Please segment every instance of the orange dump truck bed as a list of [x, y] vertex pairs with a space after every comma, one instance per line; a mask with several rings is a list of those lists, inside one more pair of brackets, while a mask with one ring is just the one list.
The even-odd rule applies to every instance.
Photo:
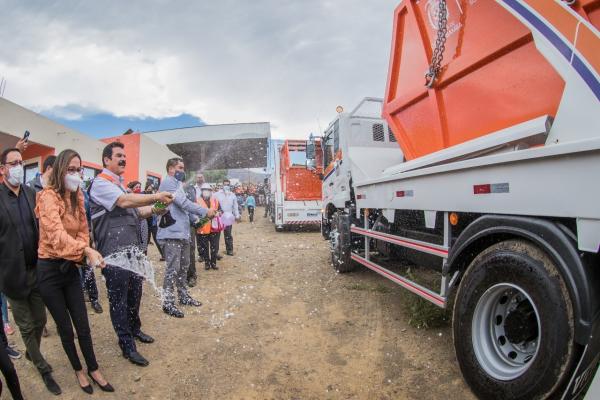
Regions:
[[[281, 164], [280, 169], [282, 188], [285, 200], [291, 201], [314, 200], [321, 200], [322, 184], [318, 175], [322, 170], [322, 162], [317, 161], [317, 171], [308, 170], [305, 163], [299, 163], [297, 159], [303, 159], [306, 149], [306, 141], [296, 140], [287, 140], [280, 150], [280, 160]], [[317, 142], [316, 154], [321, 155], [320, 144], [321, 143]], [[294, 157], [295, 152], [299, 157]]]
[[[394, 133], [408, 161], [478, 137], [545, 115], [555, 116], [565, 85], [562, 78], [536, 48], [530, 30], [498, 3], [510, 1], [476, 0], [447, 0], [447, 33], [441, 72], [432, 89], [426, 87], [424, 74], [428, 69], [437, 37], [439, 0], [405, 0], [396, 8], [387, 86], [383, 114]], [[526, 0], [525, 4], [535, 10], [543, 10], [553, 25], [567, 29], [568, 18], [561, 19], [565, 12], [555, 0]], [[580, 0], [575, 3], [574, 10], [596, 27], [600, 26], [600, 0]]]

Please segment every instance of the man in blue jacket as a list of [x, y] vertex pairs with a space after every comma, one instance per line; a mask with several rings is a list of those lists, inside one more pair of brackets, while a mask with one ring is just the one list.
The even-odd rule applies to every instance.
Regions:
[[157, 238], [162, 246], [166, 261], [166, 268], [163, 287], [164, 295], [163, 310], [166, 314], [179, 318], [184, 317], [184, 313], [175, 306], [175, 299], [174, 286], [177, 287], [179, 301], [180, 305], [201, 306], [200, 302], [194, 299], [188, 294], [186, 285], [190, 254], [190, 221], [205, 217], [213, 218], [215, 212], [202, 207], [187, 198], [183, 186], [185, 179], [184, 164], [182, 158], [172, 158], [167, 161], [166, 167], [168, 176], [161, 182], [159, 190], [172, 193], [174, 198], [173, 203], [170, 207], [170, 216], [176, 221], [168, 226], [163, 227], [159, 224]]

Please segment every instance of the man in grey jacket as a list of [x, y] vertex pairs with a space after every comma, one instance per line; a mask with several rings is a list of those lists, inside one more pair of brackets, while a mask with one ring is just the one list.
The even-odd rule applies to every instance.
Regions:
[[177, 287], [179, 301], [180, 305], [201, 306], [200, 302], [194, 299], [188, 294], [186, 284], [190, 253], [190, 221], [204, 217], [212, 218], [216, 212], [201, 207], [187, 198], [183, 186], [185, 178], [184, 164], [182, 158], [172, 158], [167, 161], [166, 167], [168, 176], [161, 182], [159, 190], [172, 193], [174, 197], [173, 203], [170, 207], [170, 213], [175, 222], [167, 227], [161, 227], [159, 222], [157, 238], [162, 246], [166, 261], [166, 268], [163, 287], [164, 294], [163, 311], [167, 314], [179, 318], [185, 317], [183, 313], [175, 305], [174, 285]]

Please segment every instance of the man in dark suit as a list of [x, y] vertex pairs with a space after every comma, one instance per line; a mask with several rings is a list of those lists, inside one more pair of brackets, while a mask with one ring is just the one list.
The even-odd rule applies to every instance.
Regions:
[[40, 352], [40, 346], [43, 328], [46, 323], [45, 305], [38, 290], [36, 272], [38, 239], [39, 233], [34, 211], [35, 205], [35, 192], [23, 184], [24, 177], [22, 156], [17, 148], [3, 150], [0, 157], [0, 168], [4, 181], [0, 188], [0, 261], [0, 291], [5, 294], [12, 308], [15, 321], [19, 329], [26, 348], [26, 358], [32, 361], [41, 375], [48, 390], [57, 395], [61, 393], [61, 389], [51, 375], [52, 369]]
[[[193, 224], [190, 224], [190, 261], [188, 270], [187, 275], [187, 283], [189, 287], [195, 287], [197, 280], [197, 273], [195, 259], [196, 234], [196, 230], [193, 226]], [[197, 192], [195, 186], [190, 183], [184, 184], [184, 189], [187, 199], [193, 203], [197, 203]]]

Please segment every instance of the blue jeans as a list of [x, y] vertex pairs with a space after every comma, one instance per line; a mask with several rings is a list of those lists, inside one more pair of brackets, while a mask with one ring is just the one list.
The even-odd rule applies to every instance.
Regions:
[[1, 303], [2, 319], [4, 323], [8, 323], [9, 321], [8, 310], [7, 305], [7, 301], [5, 297], [2, 293], [0, 293]]

